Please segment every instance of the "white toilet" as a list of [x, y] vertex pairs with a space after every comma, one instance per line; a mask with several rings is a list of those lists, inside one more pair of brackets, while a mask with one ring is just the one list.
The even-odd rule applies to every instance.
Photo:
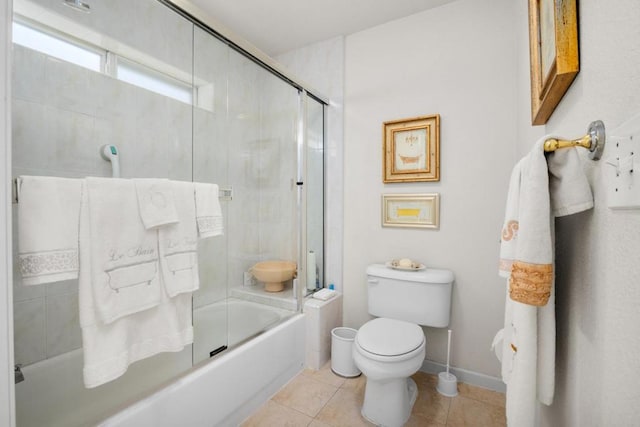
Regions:
[[452, 286], [454, 279], [452, 271], [437, 269], [427, 269], [420, 271], [403, 271], [391, 269], [382, 264], [374, 264], [367, 267], [368, 297], [368, 313], [379, 317], [366, 323], [358, 330], [353, 347], [354, 362], [366, 377], [366, 387], [362, 415], [376, 425], [388, 427], [401, 427], [408, 419], [417, 396], [417, 386], [410, 376], [419, 370], [425, 358], [426, 340], [420, 325], [435, 327], [445, 327], [449, 324]]

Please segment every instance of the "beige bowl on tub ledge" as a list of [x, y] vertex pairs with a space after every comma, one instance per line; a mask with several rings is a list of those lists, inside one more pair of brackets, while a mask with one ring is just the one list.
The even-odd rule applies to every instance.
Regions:
[[252, 267], [251, 266], [250, 273], [259, 281], [264, 282], [266, 292], [281, 292], [284, 288], [284, 282], [293, 278], [296, 271], [296, 263], [290, 261], [272, 260], [259, 262]]

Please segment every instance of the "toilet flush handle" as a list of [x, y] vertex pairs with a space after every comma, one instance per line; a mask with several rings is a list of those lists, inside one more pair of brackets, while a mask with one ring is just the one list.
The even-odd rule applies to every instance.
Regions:
[[371, 278], [369, 278], [367, 279], [368, 283], [372, 284], [376, 284], [380, 282], [379, 281], [378, 279]]

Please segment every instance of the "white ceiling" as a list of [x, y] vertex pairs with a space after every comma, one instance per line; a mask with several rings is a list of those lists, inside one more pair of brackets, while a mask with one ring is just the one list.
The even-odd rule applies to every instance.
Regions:
[[190, 2], [202, 9], [222, 24], [266, 53], [272, 56], [313, 43], [341, 35], [348, 35], [387, 22], [451, 2], [456, 0], [277, 0], [190, 0]]

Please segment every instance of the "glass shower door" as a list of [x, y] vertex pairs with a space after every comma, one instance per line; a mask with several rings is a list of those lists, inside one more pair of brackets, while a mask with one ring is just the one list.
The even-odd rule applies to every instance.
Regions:
[[201, 29], [196, 28], [194, 38], [194, 83], [197, 101], [194, 105], [194, 181], [216, 183], [222, 190], [221, 204], [223, 208], [225, 236], [201, 242], [199, 259], [201, 288], [194, 297], [194, 326], [196, 333], [194, 344], [194, 362], [203, 361], [224, 347], [232, 347], [280, 322], [298, 309], [292, 278], [282, 278], [283, 290], [270, 292], [264, 282], [255, 277], [253, 267], [261, 261], [297, 261], [297, 238], [300, 226], [296, 216], [296, 157], [299, 110], [299, 95], [297, 90], [244, 55], [232, 49]]

